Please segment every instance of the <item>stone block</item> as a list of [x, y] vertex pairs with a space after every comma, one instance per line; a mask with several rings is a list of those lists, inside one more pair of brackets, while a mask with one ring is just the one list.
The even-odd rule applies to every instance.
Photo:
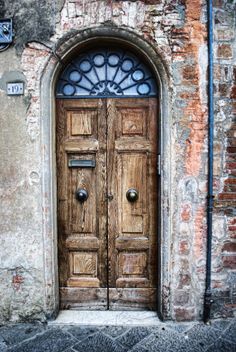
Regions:
[[182, 255], [187, 255], [189, 254], [190, 246], [189, 242], [186, 240], [180, 240], [179, 243], [179, 254]]
[[222, 258], [223, 267], [231, 269], [236, 269], [236, 255], [223, 255]]
[[174, 309], [175, 319], [178, 321], [189, 321], [194, 320], [195, 316], [195, 311], [194, 307], [185, 308], [179, 307], [175, 307]]
[[222, 59], [231, 59], [233, 55], [232, 46], [231, 44], [219, 44], [217, 48], [217, 58]]
[[180, 273], [179, 275], [179, 279], [178, 288], [182, 288], [188, 286], [190, 286], [191, 282], [191, 277], [190, 273]]
[[231, 28], [223, 28], [225, 29], [220, 29], [216, 30], [216, 39], [221, 41], [221, 40], [225, 41], [229, 41], [233, 39], [234, 39], [234, 30]]
[[[236, 242], [227, 242], [223, 245], [222, 250], [222, 252], [232, 252], [230, 253], [235, 252], [236, 254]], [[234, 231], [234, 228], [233, 229]]]
[[184, 290], [175, 290], [174, 297], [174, 305], [176, 306], [183, 305], [181, 306], [186, 305], [189, 303], [190, 297], [190, 293], [188, 291]]

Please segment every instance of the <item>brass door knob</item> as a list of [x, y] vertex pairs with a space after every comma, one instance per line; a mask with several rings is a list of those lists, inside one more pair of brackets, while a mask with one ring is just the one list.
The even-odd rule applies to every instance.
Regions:
[[76, 199], [80, 202], [82, 203], [88, 199], [88, 192], [84, 189], [79, 188], [79, 189], [76, 190], [75, 195]]
[[137, 190], [132, 188], [130, 189], [126, 192], [126, 197], [129, 202], [134, 202], [138, 200], [139, 195]]

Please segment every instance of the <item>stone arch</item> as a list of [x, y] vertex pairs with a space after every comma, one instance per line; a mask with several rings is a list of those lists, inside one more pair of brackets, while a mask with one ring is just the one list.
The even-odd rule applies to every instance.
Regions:
[[171, 216], [171, 199], [170, 195], [171, 169], [170, 116], [170, 104], [171, 98], [169, 89], [171, 81], [170, 72], [161, 52], [155, 44], [150, 42], [133, 32], [129, 30], [107, 26], [96, 27], [70, 34], [62, 38], [58, 41], [42, 74], [40, 90], [41, 120], [42, 166], [42, 206], [44, 210], [43, 219], [44, 264], [45, 280], [45, 312], [48, 318], [53, 318], [57, 315], [59, 303], [58, 290], [57, 257], [57, 238], [56, 191], [55, 132], [55, 99], [54, 95], [56, 82], [63, 66], [67, 64], [79, 50], [90, 48], [94, 43], [99, 41], [102, 44], [116, 43], [121, 46], [129, 49], [135, 54], [139, 55], [150, 67], [154, 73], [159, 88], [160, 114], [160, 124], [159, 128], [161, 139], [160, 143], [161, 157], [161, 210], [159, 216], [159, 244], [160, 250], [158, 255], [159, 269], [158, 275], [159, 279], [158, 309], [159, 315], [163, 318], [168, 318], [168, 313], [169, 278], [170, 274], [169, 269], [171, 224], [170, 220]]

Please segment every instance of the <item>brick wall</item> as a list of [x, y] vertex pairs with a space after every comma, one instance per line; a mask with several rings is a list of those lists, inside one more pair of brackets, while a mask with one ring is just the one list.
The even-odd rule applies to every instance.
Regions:
[[232, 316], [236, 308], [236, 137], [236, 92], [236, 52], [235, 39], [236, 35], [235, 26], [235, 2], [214, 0], [214, 39], [215, 43], [214, 58], [214, 80], [215, 102], [215, 133], [214, 156], [214, 182], [215, 200], [213, 242], [213, 269], [212, 278], [213, 294], [215, 301], [213, 305], [213, 316]]

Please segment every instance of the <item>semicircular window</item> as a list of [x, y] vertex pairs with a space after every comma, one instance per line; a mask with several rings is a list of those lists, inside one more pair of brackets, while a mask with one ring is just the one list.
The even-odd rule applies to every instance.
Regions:
[[57, 84], [56, 93], [56, 98], [101, 97], [153, 97], [157, 95], [157, 88], [155, 80], [152, 73], [148, 67], [135, 56], [129, 52], [118, 50], [97, 49], [81, 55], [72, 61], [65, 69], [62, 73]]

